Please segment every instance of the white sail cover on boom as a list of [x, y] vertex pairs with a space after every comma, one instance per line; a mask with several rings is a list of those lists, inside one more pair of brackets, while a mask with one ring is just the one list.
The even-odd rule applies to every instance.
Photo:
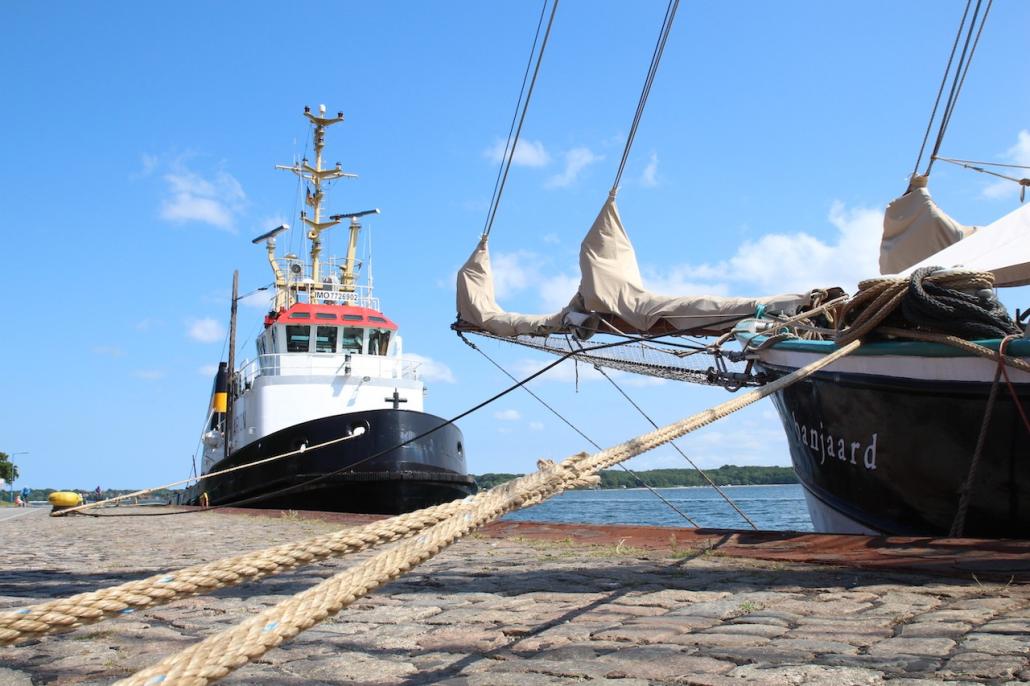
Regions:
[[709, 296], [666, 296], [653, 293], [644, 289], [634, 249], [623, 227], [613, 193], [608, 199], [581, 245], [580, 256], [581, 282], [568, 307], [552, 315], [525, 315], [505, 312], [496, 304], [485, 236], [459, 273], [457, 279], [457, 303], [459, 320], [498, 336], [536, 335], [587, 328], [583, 320], [593, 315], [610, 315], [618, 318], [637, 331], [647, 331], [662, 323], [677, 331], [704, 329], [708, 331], [729, 330], [738, 320], [754, 315], [760, 306], [772, 311], [792, 314], [812, 300], [809, 294], [790, 294], [759, 298]]
[[972, 235], [926, 258], [902, 272], [905, 276], [918, 268], [926, 266], [958, 267], [994, 273], [995, 285], [999, 287], [1012, 287], [1030, 284], [1030, 205], [1024, 205], [994, 222], [978, 230]]

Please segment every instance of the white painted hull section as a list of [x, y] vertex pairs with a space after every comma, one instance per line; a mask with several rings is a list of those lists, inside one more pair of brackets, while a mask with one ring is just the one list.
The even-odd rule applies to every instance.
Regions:
[[[886, 376], [906, 379], [936, 381], [989, 382], [993, 379], [997, 363], [984, 357], [926, 357], [911, 355], [878, 355], [862, 356], [853, 354], [831, 364], [820, 371], [822, 375], [835, 373]], [[781, 367], [800, 368], [823, 357], [823, 353], [770, 349], [759, 351], [757, 356], [762, 362]], [[1008, 367], [1008, 373], [1012, 383], [1030, 383], [1030, 373]]]
[[[423, 412], [425, 388], [417, 373], [418, 362], [399, 357], [352, 354], [280, 354], [261, 356], [242, 365], [238, 377], [243, 389], [233, 404], [230, 451], [234, 452], [277, 431], [324, 417], [380, 409], [394, 408], [393, 396], [396, 391], [401, 402], [396, 405], [398, 409]], [[225, 449], [219, 435], [205, 446], [202, 472], [206, 473], [213, 464], [224, 457]]]

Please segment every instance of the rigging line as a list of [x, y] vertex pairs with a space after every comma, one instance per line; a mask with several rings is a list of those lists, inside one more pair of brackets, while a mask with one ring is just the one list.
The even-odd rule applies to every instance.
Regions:
[[[754, 530], [759, 530], [756, 525], [737, 505], [725, 492], [721, 490], [709, 476], [694, 463], [689, 456], [679, 448], [675, 441], [670, 441], [670, 444], [717, 492]], [[595, 365], [595, 367], [630, 404], [657, 430], [658, 426], [653, 420], [604, 370]]]
[[[687, 515], [643, 480], [638, 474], [626, 467], [622, 462], [618, 465], [626, 472], [639, 484], [648, 490], [695, 528], [699, 527], [695, 520]], [[570, 421], [545, 401], [527, 386], [521, 387], [555, 416], [596, 449], [601, 450], [601, 446], [590, 438]], [[459, 333], [463, 341], [479, 353], [499, 370], [513, 381], [517, 380], [514, 376], [471, 341]]]
[[680, 0], [669, 0], [658, 40], [656, 44], [634, 116], [620, 163], [610, 194], [616, 193], [629, 156], [642, 115], [666, 44]]
[[932, 126], [935, 119], [940, 102], [951, 68], [955, 54], [972, 2], [972, 0], [967, 0], [961, 23], [957, 31], [953, 44], [944, 75], [942, 77], [940, 85], [932, 111], [926, 129], [912, 173], [913, 176], [917, 174], [919, 166], [927, 144]]
[[982, 0], [977, 0], [960, 57], [957, 65], [951, 90], [941, 120], [939, 132], [924, 175], [928, 176], [932, 168], [935, 158], [939, 151], [952, 115], [957, 104], [957, 100], [962, 88], [970, 64], [981, 34], [993, 0], [988, 0], [988, 4], [976, 33], [976, 40], [970, 45], [982, 2]]
[[508, 175], [533, 92], [542, 62], [543, 55], [547, 45], [553, 24], [559, 0], [554, 0], [552, 9], [538, 55], [531, 80], [526, 95], [522, 110], [511, 147], [508, 153], [497, 194], [497, 198], [491, 211], [484, 231], [483, 236], [488, 237], [493, 224]]
[[[968, 56], [962, 67], [962, 72], [954, 98], [945, 112], [945, 117], [944, 128], [946, 129], [950, 122], [955, 107], [957, 103], [958, 96], [962, 89], [970, 66], [981, 36], [988, 16], [992, 7], [993, 0], [987, 0], [987, 4], [985, 8], [984, 13]], [[935, 148], [929, 164], [932, 165], [933, 161], [940, 149], [940, 143], [938, 143]], [[943, 140], [943, 130], [942, 132], [941, 140]]]
[[[1030, 186], [1030, 179], [1026, 178], [1020, 178], [1006, 175], [979, 167], [972, 164], [968, 164], [944, 158], [936, 158], [943, 161], [951, 163], [961, 167], [1015, 182], [1023, 186]], [[1026, 169], [1030, 167], [1017, 167], [1017, 165], [1006, 165]]]
[[487, 215], [487, 221], [484, 225], [484, 234], [486, 233], [491, 210], [498, 200], [498, 189], [503, 171], [505, 167], [505, 162], [511, 148], [512, 138], [515, 126], [522, 103], [530, 71], [536, 51], [537, 44], [546, 11], [548, 0], [544, 0], [530, 52], [519, 93], [519, 95], [513, 115], [500, 165], [498, 171]]
[[939, 156], [936, 159], [946, 162], [957, 164], [962, 164], [979, 165], [999, 167], [1021, 169], [1030, 169], [1030, 165], [1024, 165], [1003, 163], [993, 162], [977, 161]]

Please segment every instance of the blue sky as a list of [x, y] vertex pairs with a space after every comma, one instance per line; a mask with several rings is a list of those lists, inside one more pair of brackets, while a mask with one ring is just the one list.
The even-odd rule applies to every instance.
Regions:
[[[496, 170], [493, 150], [506, 133], [539, 10], [537, 2], [329, 3], [318, 6], [263, 3], [10, 3], [0, 5], [0, 81], [5, 162], [0, 169], [8, 321], [0, 346], [6, 365], [0, 402], [0, 451], [21, 451], [22, 486], [139, 487], [187, 477], [210, 393], [210, 368], [222, 355], [232, 269], [239, 268], [243, 293], [271, 280], [262, 250], [249, 240], [283, 220], [296, 224], [296, 182], [272, 167], [302, 153], [308, 136], [301, 108], [324, 103], [348, 119], [330, 130], [328, 156], [361, 178], [338, 183], [328, 201], [333, 212], [381, 207], [372, 221], [377, 295], [405, 338], [405, 349], [431, 360], [427, 410], [449, 417], [508, 384], [507, 380], [453, 335], [453, 275], [479, 238]], [[905, 188], [964, 2], [686, 2], [682, 5], [623, 182], [619, 205], [649, 286], [663, 292], [769, 293], [838, 283], [849, 287], [875, 269], [881, 208]], [[576, 284], [576, 252], [612, 181], [665, 4], [563, 0], [491, 242], [503, 307], [541, 313], [568, 299]], [[1021, 76], [1030, 3], [998, 0], [942, 150], [948, 156], [1030, 164], [1030, 96]], [[527, 471], [542, 457], [558, 458], [587, 447], [524, 394], [511, 396], [462, 423], [471, 471]], [[534, 389], [602, 445], [620, 441], [648, 428], [606, 383], [584, 374], [577, 388], [571, 366], [536, 383]], [[763, 403], [681, 442], [699, 464], [788, 464], [786, 449], [772, 407]], [[1015, 193], [971, 172], [938, 163], [930, 187], [939, 204], [963, 223], [987, 223], [1018, 206]], [[726, 399], [725, 391], [623, 377], [629, 393], [660, 422], [671, 421]], [[517, 375], [548, 360], [512, 346], [483, 342], [485, 349]], [[261, 308], [241, 309], [240, 357], [251, 356]], [[670, 449], [635, 460], [638, 468], [683, 465]], [[329, 251], [343, 251], [342, 234], [330, 240]]]

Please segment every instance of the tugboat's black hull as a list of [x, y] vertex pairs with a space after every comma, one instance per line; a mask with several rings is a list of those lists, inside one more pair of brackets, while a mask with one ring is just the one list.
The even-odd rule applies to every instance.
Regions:
[[[821, 373], [780, 391], [773, 398], [786, 432], [794, 468], [805, 490], [816, 529], [844, 532], [870, 531], [884, 534], [948, 536], [957, 512], [961, 491], [967, 479], [986, 407], [991, 383], [917, 380], [860, 374]], [[977, 466], [963, 532], [965, 536], [995, 538], [1030, 538], [1030, 442], [1010, 390], [1003, 385], [999, 390], [982, 454]], [[1014, 386], [1023, 408], [1030, 408], [1030, 386], [1021, 384]], [[773, 378], [794, 370], [789, 368], [761, 365]]]
[[[198, 505], [204, 492], [210, 505], [383, 514], [400, 514], [464, 497], [477, 491], [473, 478], [467, 475], [461, 431], [437, 416], [415, 411], [384, 409], [330, 416], [289, 427], [255, 441], [215, 464], [210, 471], [219, 471], [308, 447], [305, 452], [204, 480], [187, 491], [186, 502]], [[365, 432], [327, 447], [312, 449], [316, 445], [361, 432]], [[442, 427], [401, 448], [395, 446], [438, 427]]]

